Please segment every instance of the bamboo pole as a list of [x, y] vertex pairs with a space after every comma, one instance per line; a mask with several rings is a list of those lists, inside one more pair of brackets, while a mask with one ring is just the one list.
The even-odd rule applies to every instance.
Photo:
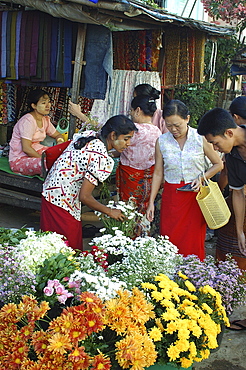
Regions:
[[[80, 83], [83, 64], [84, 66], [86, 62], [83, 61], [84, 56], [85, 40], [86, 34], [87, 24], [78, 24], [78, 29], [76, 45], [75, 59], [74, 64], [73, 79], [71, 91], [71, 101], [77, 103], [78, 98], [79, 94]], [[69, 129], [68, 138], [72, 139], [76, 126], [76, 119], [74, 116], [70, 115]]]

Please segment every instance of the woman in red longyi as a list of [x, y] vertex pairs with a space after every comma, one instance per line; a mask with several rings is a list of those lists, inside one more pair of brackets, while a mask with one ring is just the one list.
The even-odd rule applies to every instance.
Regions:
[[[147, 212], [147, 217], [149, 221], [153, 221], [154, 215], [154, 200], [164, 180], [161, 210], [160, 231], [161, 235], [167, 235], [172, 243], [179, 247], [179, 252], [185, 256], [192, 254], [196, 255], [202, 260], [205, 256], [205, 246], [206, 224], [204, 218], [196, 200], [197, 192], [203, 179], [201, 174], [204, 172], [207, 179], [212, 177], [223, 168], [223, 164], [218, 154], [206, 140], [206, 139], [199, 135], [196, 130], [188, 125], [190, 116], [188, 109], [185, 104], [178, 100], [171, 100], [164, 107], [163, 114], [168, 132], [160, 136], [156, 144], [155, 154], [156, 158], [149, 204]], [[193, 191], [180, 191], [176, 189], [190, 183]], [[205, 172], [205, 156], [207, 156], [213, 165]]]

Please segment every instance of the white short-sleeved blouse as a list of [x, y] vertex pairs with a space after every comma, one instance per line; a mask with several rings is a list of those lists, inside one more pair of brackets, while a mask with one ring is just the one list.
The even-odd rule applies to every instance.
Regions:
[[[82, 183], [85, 178], [97, 187], [98, 181], [102, 182], [108, 178], [112, 171], [114, 166], [114, 161], [109, 155], [103, 142], [99, 139], [95, 139], [86, 144], [82, 149], [75, 149], [74, 146], [75, 138], [56, 161], [52, 167], [44, 183], [42, 195], [46, 198], [45, 199], [53, 204], [66, 210], [77, 220], [81, 220], [81, 204], [79, 200], [79, 194]], [[83, 136], [90, 136], [83, 132]]]

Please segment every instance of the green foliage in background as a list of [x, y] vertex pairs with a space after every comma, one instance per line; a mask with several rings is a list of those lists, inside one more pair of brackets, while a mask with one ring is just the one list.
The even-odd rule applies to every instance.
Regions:
[[188, 106], [190, 113], [190, 125], [193, 127], [197, 127], [199, 119], [209, 110], [215, 107], [217, 102], [218, 94], [218, 89], [216, 85], [212, 84], [207, 81], [203, 82], [205, 83], [198, 84], [180, 85], [175, 87], [174, 94], [174, 99], [180, 100]]

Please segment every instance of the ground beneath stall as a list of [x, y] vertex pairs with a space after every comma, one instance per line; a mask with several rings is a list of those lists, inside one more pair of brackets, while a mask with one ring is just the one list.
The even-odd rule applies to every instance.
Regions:
[[[209, 358], [199, 363], [195, 363], [192, 370], [246, 370], [245, 350], [246, 336], [246, 330], [238, 331], [233, 331], [226, 329], [223, 338], [221, 345], [219, 350], [211, 354]], [[15, 228], [27, 227], [35, 230], [39, 230], [39, 222], [40, 212], [20, 208], [6, 205], [0, 203], [0, 227]], [[206, 244], [206, 254], [215, 256], [216, 236], [213, 231], [208, 230]], [[235, 310], [231, 316], [230, 320], [246, 318], [246, 306], [242, 306]], [[90, 249], [89, 244], [88, 244], [93, 236], [84, 238], [84, 249]], [[98, 229], [100, 227], [100, 223], [91, 222], [87, 224], [94, 226]], [[86, 231], [93, 233], [93, 227]]]

